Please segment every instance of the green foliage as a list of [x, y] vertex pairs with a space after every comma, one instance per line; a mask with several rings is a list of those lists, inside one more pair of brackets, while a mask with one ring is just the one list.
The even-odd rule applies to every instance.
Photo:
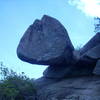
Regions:
[[35, 86], [31, 79], [30, 79], [27, 77], [26, 76], [23, 72], [19, 75], [15, 74], [17, 73], [12, 70], [10, 70], [7, 68], [1, 63], [1, 67], [0, 67], [2, 78], [0, 82], [0, 100], [25, 100], [23, 99], [25, 95], [26, 96], [32, 96], [37, 93], [36, 92]]

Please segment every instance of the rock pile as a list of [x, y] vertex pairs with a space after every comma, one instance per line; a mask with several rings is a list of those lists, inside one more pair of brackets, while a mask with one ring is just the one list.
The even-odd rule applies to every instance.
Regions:
[[[35, 81], [37, 86], [39, 89], [51, 84], [57, 83], [57, 82], [69, 77], [82, 76], [100, 75], [100, 33], [98, 33], [84, 46], [76, 53], [75, 53], [76, 51], [73, 46], [70, 39], [67, 31], [61, 23], [56, 19], [46, 15], [44, 15], [41, 20], [35, 20], [35, 22], [31, 25], [29, 27], [24, 34], [19, 43], [17, 50], [17, 54], [20, 59], [24, 61], [29, 63], [42, 65], [46, 65], [50, 66], [43, 72], [43, 77], [40, 78]], [[53, 99], [51, 100], [55, 100], [57, 99]]]
[[56, 19], [46, 15], [44, 15], [41, 20], [35, 20], [35, 22], [31, 25], [29, 27], [26, 31], [21, 39], [17, 49], [17, 53], [18, 57], [22, 60], [30, 63], [35, 64], [49, 65], [49, 67], [44, 71], [43, 76], [49, 78], [61, 78], [78, 75], [90, 75], [94, 73], [94, 71], [93, 70], [96, 65], [96, 63], [100, 58], [100, 33], [97, 33], [84, 47], [80, 49], [80, 57], [78, 60], [74, 57], [78, 55], [74, 55], [73, 52], [75, 51], [70, 39], [67, 31], [61, 23]]

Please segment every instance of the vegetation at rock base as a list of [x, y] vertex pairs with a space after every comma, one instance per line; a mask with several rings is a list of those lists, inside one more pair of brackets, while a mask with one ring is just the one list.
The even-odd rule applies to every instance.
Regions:
[[23, 100], [27, 97], [34, 97], [36, 93], [35, 85], [32, 80], [27, 77], [22, 71], [22, 73], [18, 75], [17, 73], [12, 70], [9, 69], [2, 64], [4, 63], [1, 63], [0, 69], [0, 73], [2, 77], [1, 76], [0, 85], [0, 100]]

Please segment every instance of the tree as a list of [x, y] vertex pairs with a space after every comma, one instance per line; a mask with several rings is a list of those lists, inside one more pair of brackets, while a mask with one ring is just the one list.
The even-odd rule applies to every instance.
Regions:
[[23, 71], [22, 73], [18, 75], [17, 73], [12, 70], [8, 69], [7, 67], [2, 64], [4, 63], [1, 63], [0, 69], [1, 73], [0, 73], [2, 76], [2, 80], [0, 82], [0, 100], [16, 100], [14, 99], [19, 100], [24, 100], [24, 96], [34, 96], [36, 93], [35, 85], [32, 80], [25, 75]]

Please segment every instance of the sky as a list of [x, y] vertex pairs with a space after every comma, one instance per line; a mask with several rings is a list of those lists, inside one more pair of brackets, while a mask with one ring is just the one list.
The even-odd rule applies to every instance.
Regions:
[[74, 45], [75, 48], [82, 46], [90, 39], [95, 35], [94, 30], [94, 15], [89, 13], [83, 10], [82, 12], [82, 9], [84, 9], [79, 7], [79, 3], [73, 3], [73, 0], [70, 1], [72, 2], [67, 2], [70, 0], [0, 0], [0, 62], [3, 62], [7, 67], [12, 69], [18, 73], [23, 72], [25, 72], [26, 75], [31, 78], [37, 78], [41, 77], [43, 72], [47, 66], [30, 64], [22, 61], [19, 59], [18, 58], [16, 54], [16, 49], [18, 45], [21, 38], [28, 27], [30, 25], [34, 22], [35, 19], [41, 19], [41, 17], [45, 14], [53, 17], [59, 20], [64, 26], [67, 30], [73, 45]]

